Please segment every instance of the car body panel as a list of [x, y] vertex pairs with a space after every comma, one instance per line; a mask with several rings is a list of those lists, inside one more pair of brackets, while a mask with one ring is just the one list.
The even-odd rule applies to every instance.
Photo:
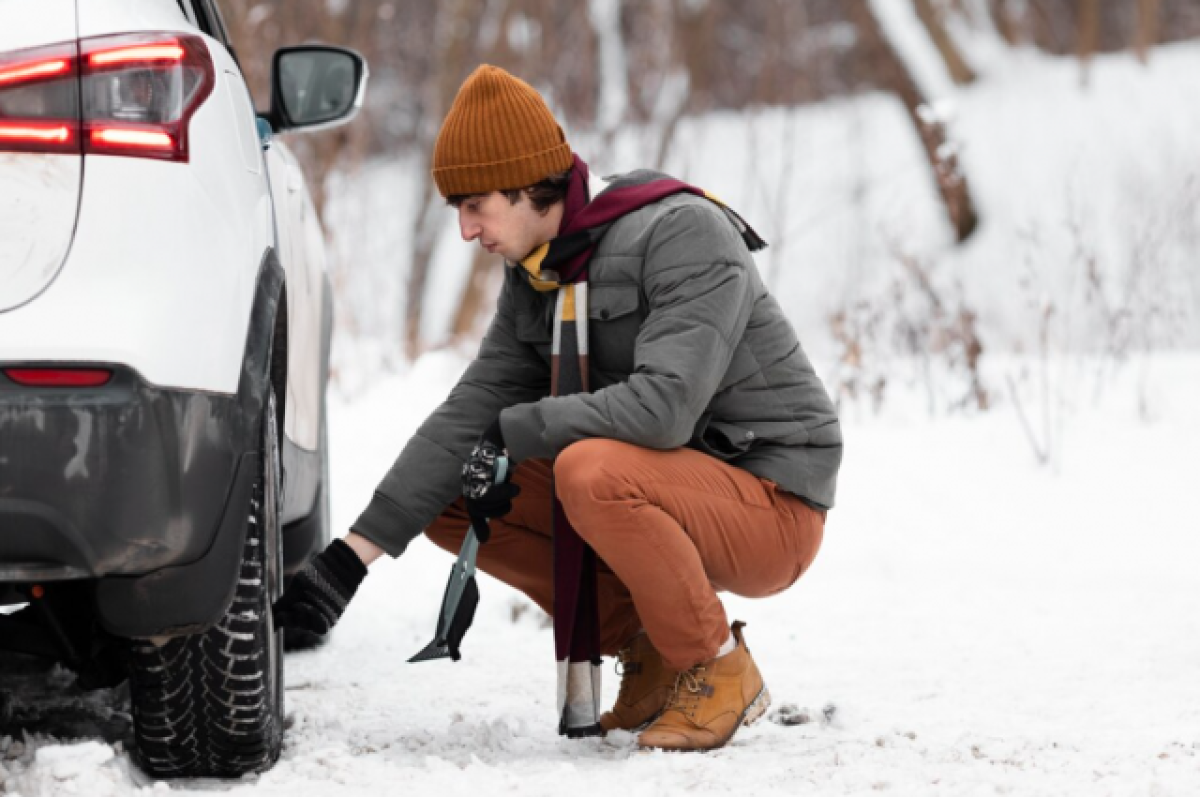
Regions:
[[[289, 375], [286, 402], [289, 409], [285, 423], [286, 436], [301, 448], [312, 451], [318, 448], [322, 381], [318, 358], [312, 357], [310, 353], [321, 349], [322, 309], [321, 292], [325, 267], [324, 244], [301, 169], [294, 156], [280, 140], [274, 139], [265, 153], [277, 214], [277, 232], [280, 243], [280, 259], [287, 263], [289, 324]], [[316, 232], [318, 246], [312, 247], [312, 231]]]
[[[74, 249], [59, 273], [58, 283], [15, 314], [0, 313], [0, 358], [4, 360], [120, 362], [128, 365], [157, 387], [230, 393], [235, 389], [255, 271], [265, 249], [275, 246], [287, 276], [289, 319], [289, 378], [286, 392], [284, 434], [297, 448], [315, 452], [319, 445], [319, 414], [322, 386], [318, 359], [324, 263], [323, 239], [300, 168], [282, 140], [274, 139], [263, 154], [248, 91], [236, 63], [222, 44], [196, 29], [174, 2], [90, 0], [79, 5], [79, 36], [84, 37], [147, 31], [174, 30], [204, 35], [216, 68], [217, 86], [191, 120], [192, 161], [189, 165], [90, 154], [85, 160]], [[26, 156], [25, 180], [52, 169], [59, 184], [66, 185], [70, 176], [64, 165], [45, 166], [51, 156]], [[128, 295], [140, 293], [161, 299], [126, 313]], [[56, 204], [60, 228], [76, 223], [61, 210], [67, 203]], [[244, 164], [240, 175], [227, 167], [232, 160]], [[61, 240], [65, 235], [38, 235], [39, 241]], [[40, 223], [44, 229], [55, 213], [46, 211]], [[130, 196], [131, 203], [112, 202], [112, 196]], [[77, 320], [69, 326], [59, 323], [64, 316]], [[62, 188], [43, 205], [63, 196]]]
[[4, 20], [0, 28], [0, 52], [36, 47], [70, 40], [76, 37], [76, 0], [36, 0], [36, 13], [32, 13], [29, 0], [0, 0], [0, 19]]
[[80, 0], [77, 5], [78, 25], [78, 35], [84, 38], [117, 33], [164, 30], [174, 30], [201, 33], [187, 17], [179, 3], [172, 0]]
[[62, 269], [73, 237], [81, 188], [83, 159], [81, 155], [59, 154], [0, 153], [0, 316], [33, 300], [49, 286]]
[[[23, 153], [0, 153], [0, 312], [27, 303], [49, 284], [60, 270], [68, 251], [74, 229], [82, 177], [82, 155], [39, 155]], [[76, 36], [75, 0], [45, 0], [39, 3], [39, 13], [33, 14], [16, 6], [27, 6], [26, 0], [0, 0], [0, 53], [41, 47], [58, 43], [73, 43]]]
[[[187, 165], [136, 158], [89, 156], [72, 252], [56, 281], [35, 300], [14, 311], [0, 313], [0, 361], [114, 362], [129, 365], [154, 386], [232, 394], [236, 389], [256, 271], [264, 253], [274, 243], [270, 197], [260, 178], [243, 170], [220, 167], [231, 160], [241, 164], [240, 145], [231, 130], [231, 107], [223, 96], [210, 97], [193, 117], [192, 163]], [[217, 92], [230, 90], [219, 77]]]

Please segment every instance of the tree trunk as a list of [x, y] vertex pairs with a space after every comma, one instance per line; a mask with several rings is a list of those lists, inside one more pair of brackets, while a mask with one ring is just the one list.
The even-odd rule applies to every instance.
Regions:
[[966, 85], [972, 83], [976, 77], [947, 30], [940, 10], [935, 7], [933, 0], [913, 0], [918, 17], [926, 29], [943, 60], [952, 79], [956, 85]]
[[1134, 50], [1139, 61], [1144, 64], [1148, 63], [1149, 49], [1158, 42], [1160, 4], [1159, 0], [1137, 0], [1137, 18], [1134, 37]]
[[988, 6], [996, 28], [1003, 39], [1010, 47], [1020, 44], [1019, 25], [1011, 5], [1011, 0], [989, 0]]
[[[488, 289], [495, 269], [502, 268], [500, 259], [477, 248], [473, 248], [469, 273], [459, 299], [451, 329], [451, 340], [458, 341], [471, 337], [476, 331], [480, 317], [491, 308]], [[517, 0], [495, 0], [499, 2], [498, 13], [497, 35], [493, 39], [480, 42], [481, 60], [518, 72], [519, 55], [512, 47], [504, 32], [508, 31], [516, 15], [529, 11]], [[446, 95], [447, 108], [453, 95]]]
[[1090, 81], [1091, 61], [1098, 47], [1100, 20], [1100, 0], [1079, 0], [1079, 34], [1077, 42], [1077, 52], [1081, 65], [1081, 85], [1086, 88]]
[[978, 219], [965, 175], [960, 170], [956, 154], [947, 145], [944, 125], [932, 115], [929, 105], [904, 61], [885, 35], [867, 0], [850, 0], [852, 18], [867, 48], [876, 80], [888, 87], [899, 96], [915, 126], [932, 170], [936, 184], [959, 242], [965, 241], [977, 227]]
[[426, 90], [430, 93], [427, 114], [434, 118], [423, 120], [422, 132], [416, 144], [420, 149], [424, 163], [417, 189], [419, 198], [413, 228], [411, 257], [404, 311], [404, 352], [411, 362], [425, 351], [425, 342], [421, 336], [424, 296], [430, 265], [445, 218], [445, 205], [431, 176], [433, 145], [442, 121], [471, 65], [478, 57], [474, 47], [477, 32], [473, 23], [486, 12], [488, 0], [458, 0], [439, 4], [433, 24], [434, 65], [432, 74], [428, 76]]

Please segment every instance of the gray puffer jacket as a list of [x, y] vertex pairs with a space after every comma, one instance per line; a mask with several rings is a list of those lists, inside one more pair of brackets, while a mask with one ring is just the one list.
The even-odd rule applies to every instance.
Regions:
[[842, 451], [841, 430], [832, 403], [777, 302], [765, 289], [746, 244], [718, 206], [694, 195], [679, 193], [618, 219], [600, 243], [589, 264], [589, 347], [591, 393], [549, 397], [554, 295], [534, 291], [520, 267], [509, 264], [495, 316], [476, 357], [444, 403], [425, 422], [408, 443], [353, 528], [395, 557], [460, 494], [460, 468], [480, 434], [499, 414], [506, 443], [514, 459], [552, 458], [575, 441], [601, 436], [659, 450], [690, 446], [770, 480], [814, 505], [832, 508]]

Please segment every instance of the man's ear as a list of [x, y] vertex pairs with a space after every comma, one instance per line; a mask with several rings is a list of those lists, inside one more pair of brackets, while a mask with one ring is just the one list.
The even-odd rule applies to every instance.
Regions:
[[533, 192], [536, 187], [528, 187], [520, 190], [521, 197], [524, 201], [528, 201], [540, 217], [544, 217], [548, 215], [555, 205], [562, 203], [556, 202], [541, 208], [539, 208], [533, 199]]

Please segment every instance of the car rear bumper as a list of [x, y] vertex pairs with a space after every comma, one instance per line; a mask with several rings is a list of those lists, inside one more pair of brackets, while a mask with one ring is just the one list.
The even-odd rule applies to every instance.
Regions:
[[16, 384], [0, 371], [0, 584], [142, 574], [199, 560], [212, 548], [243, 454], [256, 450], [254, 430], [236, 396], [156, 388], [127, 368], [112, 365], [113, 377], [99, 388], [32, 388]]

